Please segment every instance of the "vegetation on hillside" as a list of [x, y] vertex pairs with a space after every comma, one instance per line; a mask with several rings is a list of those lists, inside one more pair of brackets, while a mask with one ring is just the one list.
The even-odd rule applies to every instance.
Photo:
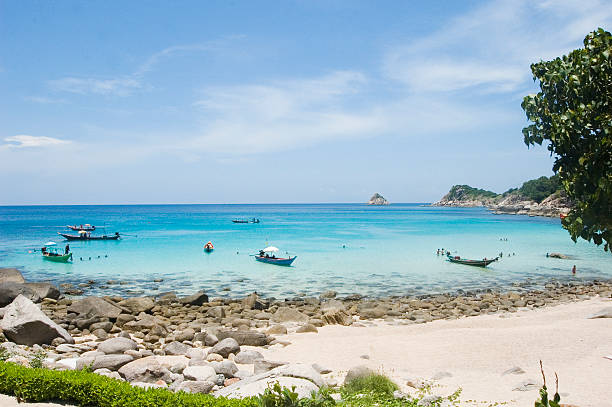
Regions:
[[521, 105], [531, 124], [523, 129], [524, 142], [529, 146], [546, 143], [548, 149], [555, 158], [553, 169], [559, 176], [565, 192], [576, 204], [562, 223], [574, 241], [580, 238], [604, 245], [604, 250], [609, 250], [612, 241], [612, 34], [600, 28], [584, 37], [584, 47], [550, 61], [543, 61], [530, 65], [534, 81], [539, 82], [540, 92], [525, 97]]

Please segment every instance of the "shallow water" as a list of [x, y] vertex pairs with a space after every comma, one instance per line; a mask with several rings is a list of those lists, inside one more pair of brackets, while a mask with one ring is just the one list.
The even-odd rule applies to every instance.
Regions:
[[[579, 279], [612, 278], [612, 256], [601, 248], [586, 242], [573, 243], [558, 219], [509, 215], [494, 215], [484, 208], [450, 208], [405, 204], [377, 207], [354, 204], [297, 205], [177, 205], [0, 207], [0, 267], [20, 267], [27, 279], [79, 283], [90, 280], [96, 281], [91, 294], [139, 295], [172, 290], [184, 294], [203, 289], [210, 294], [237, 297], [255, 291], [265, 296], [288, 297], [299, 295], [313, 295], [331, 289], [343, 294], [358, 293], [370, 296], [408, 295], [488, 288], [506, 288], [529, 279], [535, 285], [551, 278], [570, 279], [572, 266], [576, 263]], [[118, 231], [126, 235], [121, 241], [69, 242], [75, 258], [72, 264], [52, 263], [29, 251], [52, 239], [62, 248], [66, 244], [56, 232], [67, 232], [66, 224], [93, 223], [110, 234]], [[258, 263], [249, 255], [270, 244], [299, 257], [291, 268]], [[450, 263], [436, 253], [436, 248], [444, 248], [467, 258], [491, 258], [503, 253], [501, 260], [484, 269]], [[260, 224], [232, 224], [232, 218], [261, 218]], [[572, 256], [571, 260], [546, 258], [546, 252], [559, 252]], [[216, 245], [213, 253], [203, 253], [202, 246], [209, 239]], [[128, 282], [124, 285], [107, 285], [107, 279]]]

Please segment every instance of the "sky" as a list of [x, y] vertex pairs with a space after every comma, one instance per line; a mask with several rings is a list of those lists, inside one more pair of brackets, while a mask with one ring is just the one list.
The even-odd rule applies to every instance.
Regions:
[[612, 7], [609, 2], [593, 0], [415, 1], [300, 0], [268, 1], [36, 1], [0, 0], [0, 205], [64, 204], [365, 202], [376, 191], [392, 202], [431, 202], [439, 199], [454, 184], [465, 184], [500, 192], [542, 175], [550, 176], [553, 160], [545, 147], [526, 147], [520, 130], [528, 124], [520, 104], [525, 95], [537, 92], [529, 64], [559, 56], [581, 46], [585, 35], [598, 27], [612, 29]]

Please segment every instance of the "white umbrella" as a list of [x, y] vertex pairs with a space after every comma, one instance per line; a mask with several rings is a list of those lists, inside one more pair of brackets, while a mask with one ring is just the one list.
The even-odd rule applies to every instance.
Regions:
[[56, 245], [56, 243], [52, 241], [50, 241], [46, 243], [45, 242], [44, 246], [52, 246]]
[[264, 248], [263, 251], [266, 252], [278, 252], [279, 250], [278, 248], [273, 246], [271, 246]]

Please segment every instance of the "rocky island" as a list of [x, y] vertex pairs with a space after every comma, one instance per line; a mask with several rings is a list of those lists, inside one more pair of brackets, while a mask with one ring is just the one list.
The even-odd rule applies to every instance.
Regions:
[[562, 189], [557, 175], [550, 177], [543, 177], [525, 182], [520, 188], [511, 189], [501, 194], [486, 190], [471, 187], [467, 185], [454, 185], [446, 195], [439, 201], [432, 204], [432, 206], [473, 207], [486, 207], [496, 214], [511, 214], [535, 216], [557, 217], [561, 214], [566, 214], [572, 209], [572, 203]]
[[389, 203], [383, 196], [378, 193], [375, 193], [370, 199], [367, 204], [370, 205], [389, 205]]

